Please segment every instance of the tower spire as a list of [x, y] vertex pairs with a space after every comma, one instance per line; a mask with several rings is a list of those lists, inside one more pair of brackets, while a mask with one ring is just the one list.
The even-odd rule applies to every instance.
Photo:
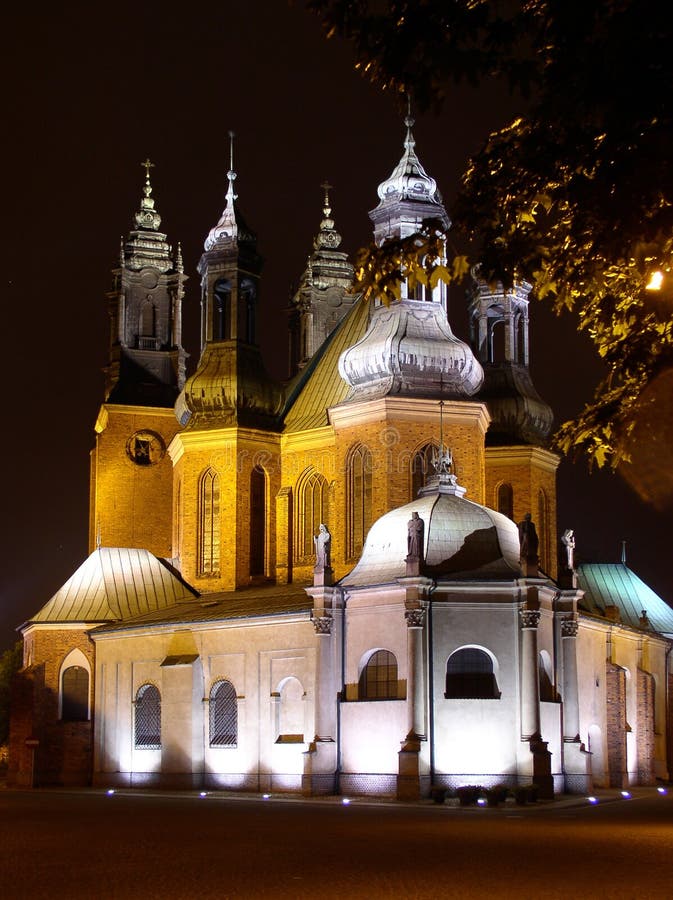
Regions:
[[140, 209], [134, 216], [136, 228], [144, 230], [158, 231], [161, 222], [161, 218], [155, 208], [155, 202], [152, 196], [152, 187], [150, 179], [150, 169], [155, 167], [148, 157], [144, 162], [141, 163], [141, 167], [145, 169], [145, 179], [143, 187], [143, 196], [141, 200]]
[[204, 249], [208, 252], [229, 241], [245, 240], [254, 242], [254, 238], [236, 210], [235, 201], [239, 198], [234, 189], [234, 185], [237, 175], [234, 169], [234, 142], [235, 134], [231, 129], [228, 133], [229, 137], [230, 161], [229, 169], [227, 173], [228, 185], [225, 200], [225, 207], [218, 222], [210, 231], [204, 243]]

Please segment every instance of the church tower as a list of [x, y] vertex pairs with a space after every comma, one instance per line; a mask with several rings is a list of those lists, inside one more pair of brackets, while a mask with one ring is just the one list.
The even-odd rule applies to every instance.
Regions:
[[354, 276], [354, 270], [345, 253], [338, 249], [342, 239], [335, 227], [330, 203], [329, 192], [331, 185], [325, 182], [322, 186], [324, 191], [323, 218], [298, 289], [291, 300], [289, 321], [290, 343], [289, 372], [291, 377], [301, 370], [356, 301], [357, 297], [350, 292]]
[[109, 361], [105, 371], [105, 398], [96, 423], [96, 445], [91, 458], [89, 551], [98, 545], [145, 548], [160, 557], [171, 557], [172, 472], [166, 449], [178, 428], [171, 408], [184, 384], [186, 354], [181, 345], [181, 311], [185, 278], [179, 246], [175, 255], [160, 230], [161, 218], [155, 207], [150, 178], [151, 161], [146, 160], [143, 195], [128, 238], [122, 242], [119, 265], [113, 272], [113, 289], [107, 294], [110, 323]]
[[486, 504], [519, 523], [529, 511], [536, 524], [540, 542], [539, 551], [540, 569], [555, 578], [557, 569], [556, 498], [556, 472], [560, 458], [545, 448], [553, 423], [553, 411], [539, 396], [530, 376], [529, 305], [530, 284], [523, 282], [516, 283], [509, 289], [500, 284], [491, 287], [480, 275], [476, 266], [472, 273], [474, 283], [469, 306], [471, 339], [484, 370], [484, 383], [478, 397], [488, 405], [491, 421], [486, 438]]
[[257, 251], [256, 237], [241, 215], [234, 190], [233, 135], [230, 131], [230, 165], [224, 210], [215, 226], [208, 232], [198, 270], [201, 277], [201, 356], [195, 373], [188, 379], [176, 405], [176, 415], [184, 428], [176, 437], [170, 449], [174, 467], [174, 541], [178, 563], [185, 578], [202, 592], [232, 590], [269, 577], [274, 565], [272, 540], [273, 504], [279, 477], [279, 416], [282, 400], [281, 390], [266, 373], [256, 337], [256, 328], [262, 260]]

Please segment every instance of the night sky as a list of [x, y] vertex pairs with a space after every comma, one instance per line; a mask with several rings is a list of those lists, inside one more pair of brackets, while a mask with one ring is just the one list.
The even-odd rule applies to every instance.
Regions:
[[[4, 185], [3, 406], [2, 470], [5, 474], [4, 556], [0, 584], [0, 651], [13, 640], [13, 631], [48, 600], [87, 556], [89, 452], [94, 444], [93, 427], [101, 400], [108, 343], [106, 299], [120, 244], [139, 205], [144, 172], [139, 163], [150, 156], [154, 197], [171, 244], [181, 243], [189, 281], [182, 316], [191, 366], [198, 360], [199, 291], [196, 270], [204, 239], [222, 210], [227, 181], [229, 129], [236, 133], [235, 160], [239, 204], [266, 260], [260, 302], [260, 337], [270, 371], [286, 376], [285, 307], [302, 271], [321, 218], [321, 181], [331, 181], [333, 216], [350, 255], [372, 235], [367, 212], [377, 204], [376, 188], [401, 157], [404, 129], [394, 99], [370, 86], [353, 70], [350, 47], [323, 38], [319, 22], [297, 2], [289, 7], [283, 0], [249, 0], [244, 4], [205, 2], [190, 4], [72, 2], [11, 10], [5, 17]], [[669, 559], [673, 512], [656, 512], [642, 503], [617, 475], [587, 475], [586, 462], [563, 462], [559, 474], [559, 528], [575, 527], [578, 560], [617, 562], [626, 539], [628, 564], [670, 603], [673, 593]], [[419, 116], [414, 129], [420, 161], [440, 185], [449, 213], [460, 172], [486, 135], [517, 112], [517, 102], [496, 84], [455, 91], [441, 116]], [[559, 422], [578, 411], [602, 373], [587, 339], [576, 334], [573, 316], [557, 319], [544, 304], [532, 304], [532, 374], [540, 394], [554, 407]], [[449, 317], [458, 336], [467, 337], [462, 294], [453, 292]]]

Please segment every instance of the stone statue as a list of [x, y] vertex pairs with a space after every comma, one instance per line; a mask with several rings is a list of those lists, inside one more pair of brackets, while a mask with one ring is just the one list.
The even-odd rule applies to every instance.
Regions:
[[574, 571], [574, 552], [576, 543], [573, 529], [566, 529], [561, 538], [561, 542], [565, 549], [566, 557], [565, 565], [569, 571]]
[[408, 530], [407, 545], [408, 549], [407, 560], [421, 560], [423, 553], [424, 522], [420, 517], [418, 512], [414, 511], [407, 525]]
[[538, 563], [538, 553], [539, 541], [536, 530], [530, 512], [525, 514], [524, 520], [518, 524], [520, 543], [520, 558], [522, 562]]
[[331, 535], [325, 524], [321, 523], [319, 527], [319, 531], [318, 535], [314, 536], [314, 543], [316, 559], [315, 565], [315, 569], [322, 568], [326, 569], [330, 568], [331, 540]]

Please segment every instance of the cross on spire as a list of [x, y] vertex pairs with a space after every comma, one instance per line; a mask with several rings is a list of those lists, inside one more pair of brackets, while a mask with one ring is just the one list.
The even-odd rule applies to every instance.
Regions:
[[156, 166], [151, 162], [149, 158], [145, 158], [147, 159], [141, 163], [141, 167], [145, 168], [146, 174], [146, 179], [149, 180], [150, 169]]

